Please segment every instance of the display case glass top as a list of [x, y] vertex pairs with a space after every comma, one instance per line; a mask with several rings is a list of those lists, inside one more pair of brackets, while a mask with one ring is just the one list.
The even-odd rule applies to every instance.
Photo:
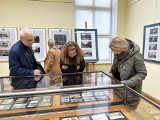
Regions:
[[[0, 109], [0, 119], [11, 120], [9, 119], [16, 120], [72, 120], [138, 120], [142, 119], [147, 120], [159, 120], [160, 112], [159, 107], [147, 100], [142, 96], [118, 81], [107, 74], [101, 71], [97, 71], [93, 72], [86, 72], [66, 74], [47, 74], [40, 76], [36, 77], [32, 76], [25, 76], [17, 77], [11, 76], [1, 77]], [[129, 91], [130, 95], [125, 96]]]
[[29, 90], [29, 91], [33, 90], [34, 91], [43, 90], [59, 89], [63, 89], [69, 87], [78, 87], [104, 86], [119, 84], [121, 84], [120, 82], [113, 79], [102, 71], [98, 71], [94, 72], [85, 72], [63, 74], [46, 74], [39, 76], [9, 76], [1, 77], [0, 81], [1, 83], [0, 92], [3, 93], [8, 93], [17, 91], [17, 92], [21, 90], [22, 91], [26, 90], [25, 91]]

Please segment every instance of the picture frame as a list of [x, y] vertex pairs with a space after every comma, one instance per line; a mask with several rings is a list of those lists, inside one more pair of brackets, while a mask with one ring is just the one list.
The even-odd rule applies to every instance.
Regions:
[[143, 56], [145, 61], [152, 62], [160, 63], [160, 50], [159, 52], [160, 46], [160, 23], [154, 23], [156, 24], [145, 25], [144, 28], [143, 44]]
[[61, 50], [63, 45], [67, 42], [71, 40], [71, 29], [60, 29], [48, 28], [49, 38], [50, 39], [56, 40], [55, 41], [55, 45], [56, 43], [57, 48]]
[[[34, 35], [34, 41], [32, 45], [32, 48], [34, 52], [35, 57], [38, 62], [43, 62], [45, 60], [46, 56], [46, 32], [45, 28], [28, 28], [31, 29], [33, 31]], [[25, 29], [24, 27], [21, 27], [20, 30]]]
[[17, 40], [17, 28], [15, 27], [0, 27], [0, 61], [8, 61], [9, 51], [13, 45], [14, 45]]
[[32, 30], [34, 34], [34, 41], [32, 45], [32, 48], [34, 52], [35, 57], [37, 60], [37, 61], [41, 62], [45, 60], [46, 56], [46, 32], [45, 28], [31, 28], [29, 29], [33, 29]]
[[75, 29], [75, 40], [81, 49], [83, 50], [84, 54], [84, 58], [86, 62], [95, 62], [99, 61], [98, 50], [97, 34], [97, 29]]
[[46, 41], [46, 32], [45, 28], [32, 28], [32, 29], [34, 33], [35, 38], [34, 42], [32, 46], [32, 48], [34, 52], [34, 54], [37, 60], [40, 61], [44, 61], [46, 56], [46, 43], [45, 45]]

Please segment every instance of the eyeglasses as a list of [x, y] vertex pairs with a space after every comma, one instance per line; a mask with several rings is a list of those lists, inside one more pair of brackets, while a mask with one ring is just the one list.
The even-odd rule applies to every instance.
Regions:
[[25, 39], [28, 43], [33, 42], [34, 42], [34, 38], [32, 39], [28, 39], [22, 38]]

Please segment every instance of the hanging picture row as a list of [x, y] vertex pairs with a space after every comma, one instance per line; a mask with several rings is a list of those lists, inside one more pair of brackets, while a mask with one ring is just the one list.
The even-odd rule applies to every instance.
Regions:
[[[18, 35], [19, 32], [18, 31], [16, 27], [0, 27], [0, 61], [8, 61], [8, 59], [9, 51], [14, 44], [19, 40]], [[35, 36], [34, 37], [34, 41], [32, 45], [32, 48], [34, 52], [35, 56], [37, 60], [37, 61], [41, 62], [45, 60], [47, 51], [46, 48], [46, 44], [48, 40], [46, 40], [46, 29], [44, 28], [29, 28], [33, 30]], [[62, 29], [52, 28], [48, 28], [48, 34], [49, 32], [48, 39], [52, 39], [56, 41], [55, 42], [58, 48], [61, 49], [62, 47], [66, 42], [71, 40], [71, 29]], [[20, 30], [21, 30], [25, 27], [21, 27]]]

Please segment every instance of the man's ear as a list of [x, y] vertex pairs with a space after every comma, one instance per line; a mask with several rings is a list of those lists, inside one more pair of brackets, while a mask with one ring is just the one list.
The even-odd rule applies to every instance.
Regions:
[[23, 40], [24, 38], [22, 35], [20, 38], [21, 41], [25, 41]]

